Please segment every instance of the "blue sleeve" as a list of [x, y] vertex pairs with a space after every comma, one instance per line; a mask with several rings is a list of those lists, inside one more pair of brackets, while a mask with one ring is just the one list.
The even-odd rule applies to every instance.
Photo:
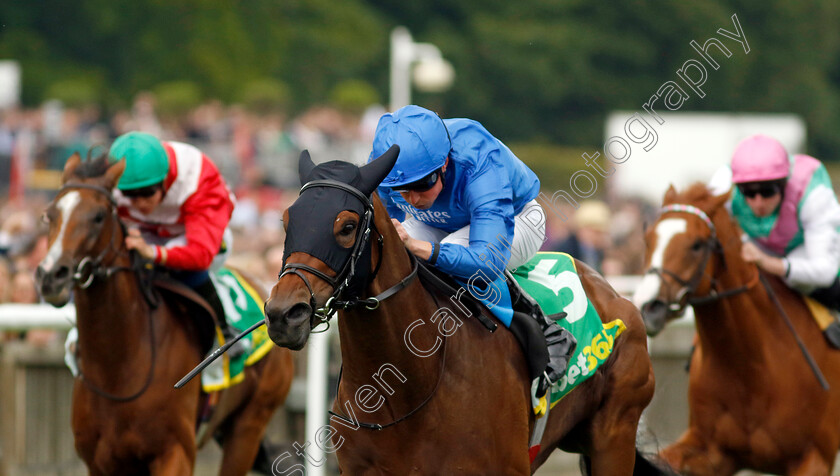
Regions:
[[510, 249], [514, 234], [514, 210], [512, 200], [512, 187], [505, 173], [495, 161], [486, 160], [480, 168], [474, 172], [467, 183], [465, 197], [470, 213], [470, 232], [469, 247], [448, 243], [442, 245], [436, 264], [438, 268], [455, 276], [467, 279], [480, 271], [490, 278], [494, 278], [504, 270], [510, 259]]
[[396, 219], [401, 222], [405, 220], [405, 212], [398, 207], [396, 205], [390, 195], [386, 192], [384, 187], [378, 187], [377, 190], [381, 200], [385, 206], [387, 210], [390, 217]]

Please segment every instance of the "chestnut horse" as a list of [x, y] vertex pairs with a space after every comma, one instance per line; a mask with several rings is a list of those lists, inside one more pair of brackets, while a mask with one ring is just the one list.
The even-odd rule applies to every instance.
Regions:
[[270, 336], [279, 346], [302, 349], [314, 327], [328, 320], [337, 308], [343, 370], [332, 417], [318, 444], [336, 453], [342, 475], [426, 475], [475, 474], [528, 475], [537, 469], [556, 448], [584, 454], [590, 475], [628, 475], [648, 461], [636, 457], [635, 440], [639, 418], [654, 392], [654, 378], [647, 350], [644, 325], [637, 309], [614, 291], [602, 277], [581, 262], [576, 262], [585, 291], [605, 321], [621, 318], [628, 328], [617, 340], [614, 353], [595, 375], [553, 407], [533, 463], [529, 458], [529, 437], [535, 425], [525, 358], [513, 334], [505, 330], [492, 333], [469, 315], [460, 301], [463, 295], [428, 290], [417, 276], [417, 262], [407, 252], [375, 190], [394, 163], [400, 149], [396, 146], [362, 168], [339, 160], [315, 166], [305, 150], [300, 159], [301, 195], [283, 216], [287, 228], [285, 265], [265, 307]]
[[741, 230], [725, 208], [729, 195], [715, 196], [702, 184], [696, 184], [679, 194], [672, 186], [665, 194], [662, 213], [655, 225], [646, 232], [648, 272], [633, 299], [640, 305], [650, 334], [657, 334], [667, 321], [681, 314], [687, 305], [693, 305], [697, 332], [696, 348], [689, 364], [689, 428], [676, 442], [662, 451], [661, 456], [676, 469], [691, 475], [730, 475], [743, 468], [792, 475], [829, 475], [840, 445], [840, 352], [829, 347], [801, 296], [773, 277], [766, 277], [794, 328], [830, 384], [830, 391], [824, 391], [797, 345], [796, 338], [759, 279], [758, 268], [741, 260]]
[[[76, 449], [92, 475], [142, 474], [159, 475], [192, 474], [197, 450], [196, 425], [203, 401], [198, 378], [182, 390], [174, 391], [173, 384], [203, 359], [196, 322], [165, 295], [156, 307], [150, 305], [142, 293], [138, 276], [124, 242], [125, 232], [119, 220], [111, 191], [124, 169], [124, 160], [109, 167], [104, 157], [82, 163], [77, 153], [68, 160], [63, 173], [61, 189], [46, 211], [45, 218], [49, 223], [49, 252], [36, 271], [42, 297], [51, 304], [62, 307], [74, 295], [79, 338], [80, 378], [76, 378], [73, 389], [72, 425]], [[275, 348], [256, 364], [247, 368], [245, 381], [222, 392], [206, 435], [219, 435], [224, 454], [219, 475], [244, 475], [254, 466], [267, 423], [288, 394], [294, 372], [290, 351]]]

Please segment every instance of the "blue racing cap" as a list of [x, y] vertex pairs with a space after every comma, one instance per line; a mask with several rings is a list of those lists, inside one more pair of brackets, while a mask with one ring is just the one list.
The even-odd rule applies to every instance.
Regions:
[[392, 113], [386, 113], [380, 119], [374, 136], [372, 152], [369, 161], [380, 156], [394, 144], [399, 145], [400, 152], [396, 163], [391, 171], [382, 182], [382, 186], [393, 188], [414, 182], [422, 179], [443, 166], [451, 149], [451, 140], [445, 125], [441, 118], [434, 112], [415, 105], [408, 105]]

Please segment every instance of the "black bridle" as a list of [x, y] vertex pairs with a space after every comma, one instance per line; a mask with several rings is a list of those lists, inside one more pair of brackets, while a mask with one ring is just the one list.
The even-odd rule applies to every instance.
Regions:
[[111, 253], [119, 254], [121, 248], [117, 248], [116, 241], [118, 235], [117, 230], [125, 234], [125, 229], [118, 217], [117, 204], [110, 190], [100, 186], [81, 183], [69, 183], [62, 186], [58, 193], [71, 189], [86, 189], [95, 191], [104, 196], [108, 199], [112, 226], [111, 239], [107, 246], [93, 259], [86, 256], [81, 259], [73, 273], [73, 279], [81, 289], [87, 289], [93, 282], [95, 278], [107, 278], [119, 271], [133, 271], [133, 267], [115, 266], [103, 266], [106, 257]]
[[[96, 185], [80, 183], [67, 183], [59, 190], [59, 194], [68, 189], [86, 189], [95, 191], [104, 196], [108, 199], [112, 225], [111, 241], [93, 260], [86, 256], [81, 259], [73, 275], [73, 279], [80, 289], [87, 289], [93, 282], [95, 278], [104, 279], [120, 271], [137, 271], [132, 266], [104, 266], [103, 264], [110, 252], [114, 252], [118, 256], [122, 249], [116, 246], [117, 231], [121, 231], [124, 237], [125, 229], [118, 217], [117, 204], [110, 190]], [[151, 312], [147, 312], [149, 323], [150, 345], [150, 370], [142, 387], [134, 393], [125, 397], [112, 394], [103, 390], [88, 380], [83, 373], [81, 367], [78, 368], [79, 377], [88, 389], [99, 396], [115, 402], [127, 402], [135, 400], [145, 392], [151, 384], [154, 375], [156, 359], [156, 345], [154, 335], [154, 320]]]
[[[717, 236], [715, 225], [705, 212], [694, 206], [686, 204], [673, 204], [663, 207], [660, 211], [660, 215], [667, 213], [687, 213], [699, 218], [706, 224], [710, 231], [710, 235], [702, 242], [703, 254], [700, 264], [688, 280], [684, 280], [674, 272], [663, 267], [659, 268], [651, 267], [646, 270], [644, 274], [655, 273], [664, 284], [666, 275], [678, 283], [681, 287], [677, 293], [673, 302], [667, 303], [669, 311], [678, 316], [682, 315], [688, 305], [698, 305], [716, 301], [745, 292], [757, 283], [759, 274], [747, 284], [736, 288], [722, 291], [717, 290], [718, 282], [714, 277], [706, 274], [706, 267], [712, 256], [719, 256], [725, 268], [725, 257], [723, 247]], [[704, 278], [708, 278], [710, 285], [709, 295], [697, 296], [696, 292]]]
[[[289, 274], [294, 274], [304, 282], [310, 295], [311, 314], [310, 319], [312, 329], [323, 323], [329, 328], [329, 321], [339, 309], [349, 309], [362, 305], [368, 310], [376, 310], [381, 302], [404, 288], [417, 276], [418, 266], [416, 259], [413, 260], [414, 265], [411, 273], [395, 285], [374, 297], [361, 299], [356, 296], [350, 296], [346, 299], [341, 298], [354, 279], [359, 268], [359, 260], [363, 253], [370, 245], [371, 232], [376, 230], [380, 258], [369, 279], [372, 280], [378, 272], [382, 262], [383, 238], [373, 223], [373, 205], [370, 199], [357, 189], [345, 183], [334, 180], [325, 179], [310, 181], [301, 188], [299, 195], [309, 189], [319, 187], [335, 188], [351, 194], [363, 204], [365, 210], [358, 227], [354, 246], [347, 260], [334, 278], [315, 268], [302, 263], [285, 263], [279, 275], [278, 280]], [[316, 297], [310, 281], [301, 271], [305, 271], [325, 281], [334, 289], [322, 308], [318, 307]]]
[[[313, 187], [327, 187], [336, 188], [351, 194], [361, 201], [365, 208], [352, 252], [336, 277], [331, 277], [313, 267], [298, 263], [286, 263], [278, 278], [279, 279], [288, 274], [296, 274], [305, 284], [310, 294], [310, 303], [312, 311], [311, 319], [317, 316], [321, 322], [312, 325], [312, 329], [321, 323], [326, 323], [328, 329], [330, 320], [338, 309], [348, 309], [362, 305], [368, 310], [376, 310], [382, 301], [398, 293], [418, 276], [419, 262], [410, 252], [408, 255], [413, 264], [412, 271], [398, 283], [374, 297], [363, 299], [352, 296], [345, 300], [340, 299], [342, 294], [350, 285], [358, 268], [358, 261], [370, 243], [371, 230], [376, 230], [373, 221], [373, 205], [370, 199], [354, 187], [334, 180], [317, 180], [306, 183], [301, 189], [300, 193]], [[329, 414], [344, 421], [366, 429], [379, 430], [393, 426], [408, 419], [428, 404], [436, 393], [445, 374], [446, 350], [446, 339], [444, 339], [444, 349], [436, 384], [423, 401], [412, 410], [388, 423], [383, 424], [355, 421], [330, 410]], [[317, 308], [316, 299], [310, 281], [299, 271], [306, 271], [329, 283], [335, 289], [322, 308]], [[377, 231], [380, 258], [369, 279], [374, 279], [384, 259], [382, 253], [384, 240], [381, 234]], [[340, 385], [342, 372], [340, 372], [336, 386]], [[438, 300], [433, 296], [436, 304]]]

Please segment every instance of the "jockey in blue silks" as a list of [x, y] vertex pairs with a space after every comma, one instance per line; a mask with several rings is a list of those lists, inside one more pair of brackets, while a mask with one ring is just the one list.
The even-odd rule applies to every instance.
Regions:
[[[494, 137], [478, 122], [461, 118], [443, 120], [434, 112], [412, 104], [381, 117], [376, 129], [370, 161], [395, 144], [400, 145], [400, 154], [392, 170], [379, 186], [378, 191], [401, 238], [410, 252], [441, 270], [468, 284], [467, 288], [476, 298], [482, 298], [507, 327], [511, 322], [510, 295], [502, 272], [521, 266], [533, 258], [545, 239], [545, 214], [536, 199], [540, 185], [538, 177], [500, 141]], [[574, 340], [566, 330], [549, 319], [541, 323], [549, 348], [549, 363], [545, 373], [549, 385], [563, 376], [570, 356], [569, 339]], [[480, 291], [489, 285], [496, 289], [493, 293]], [[488, 302], [489, 295], [499, 298]]]

